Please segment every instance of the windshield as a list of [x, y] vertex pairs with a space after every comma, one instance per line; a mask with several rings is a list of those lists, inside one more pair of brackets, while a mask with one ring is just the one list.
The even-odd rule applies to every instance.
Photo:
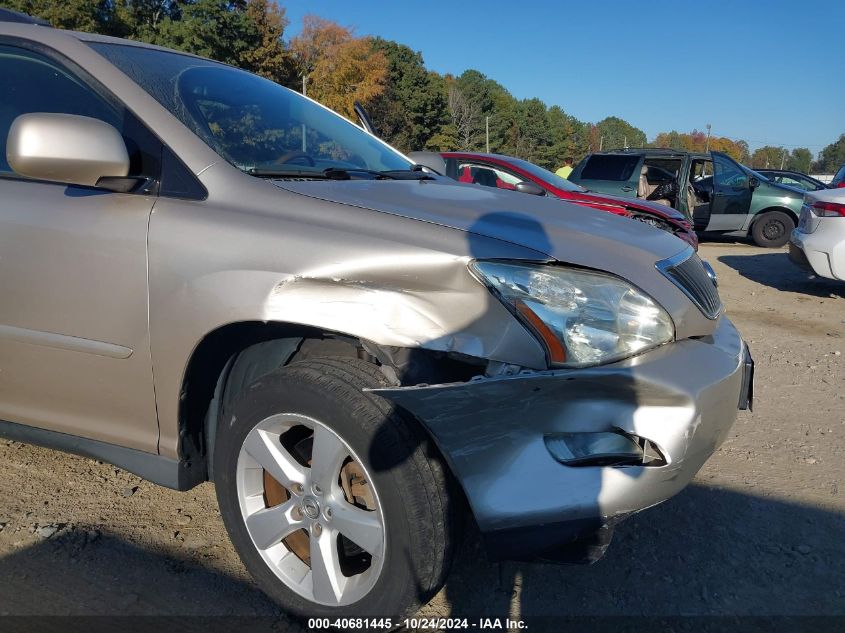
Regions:
[[552, 186], [565, 191], [574, 192], [585, 192], [588, 190], [567, 180], [561, 177], [556, 174], [530, 162], [519, 159], [509, 159], [508, 160], [518, 167]]
[[409, 170], [412, 164], [395, 150], [342, 117], [290, 90], [263, 78], [222, 64], [191, 56], [142, 47], [96, 42], [87, 43], [131, 78], [201, 138], [223, 158], [243, 171], [271, 173], [275, 170], [291, 170], [320, 173], [327, 169], [351, 169], [377, 172]]

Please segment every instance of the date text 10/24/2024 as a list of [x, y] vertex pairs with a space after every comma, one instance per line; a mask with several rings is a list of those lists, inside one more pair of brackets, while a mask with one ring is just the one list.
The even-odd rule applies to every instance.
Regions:
[[497, 630], [509, 631], [527, 629], [527, 624], [522, 620], [506, 618], [479, 618], [475, 619], [461, 618], [405, 618], [397, 621], [391, 618], [310, 618], [308, 622], [308, 628], [313, 630], [326, 629], [355, 630], [375, 630], [379, 629], [388, 631], [398, 627], [413, 630], [452, 630], [456, 629]]

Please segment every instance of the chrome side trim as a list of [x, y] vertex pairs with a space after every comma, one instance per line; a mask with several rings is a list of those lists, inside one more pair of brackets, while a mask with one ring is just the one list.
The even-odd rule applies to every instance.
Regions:
[[94, 340], [48, 332], [33, 330], [6, 325], [0, 325], [0, 339], [7, 339], [16, 342], [96, 355], [118, 359], [127, 359], [134, 353], [132, 349], [114, 344]]

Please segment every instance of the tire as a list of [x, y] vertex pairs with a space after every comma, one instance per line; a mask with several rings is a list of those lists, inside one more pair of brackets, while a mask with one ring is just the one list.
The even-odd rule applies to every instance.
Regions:
[[791, 216], [781, 211], [770, 211], [759, 214], [752, 224], [751, 232], [754, 242], [759, 246], [769, 248], [778, 248], [784, 246], [788, 241], [791, 233], [795, 226], [795, 222]]
[[[442, 586], [451, 562], [455, 538], [453, 501], [446, 469], [426, 433], [416, 421], [394, 410], [388, 402], [361, 389], [387, 386], [386, 379], [375, 365], [353, 358], [322, 358], [298, 361], [265, 376], [242, 391], [221, 418], [214, 450], [214, 479], [222, 518], [237, 552], [260, 588], [292, 615], [299, 617], [404, 617], [429, 600]], [[295, 456], [303, 463], [282, 473], [262, 452], [265, 446], [281, 447], [285, 465]], [[305, 526], [279, 541], [275, 534], [281, 514], [296, 526]], [[293, 474], [283, 487], [271, 477], [263, 465], [268, 464], [278, 479]], [[298, 491], [295, 478], [303, 474], [305, 489]], [[315, 555], [328, 564], [310, 567]], [[358, 543], [348, 539], [343, 532], [358, 537]], [[309, 447], [308, 423], [314, 431]], [[256, 517], [271, 518], [271, 523], [259, 521]]]

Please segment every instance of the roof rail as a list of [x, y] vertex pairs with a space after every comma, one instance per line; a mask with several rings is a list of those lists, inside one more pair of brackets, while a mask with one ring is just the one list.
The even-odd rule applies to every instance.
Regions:
[[628, 151], [633, 152], [664, 152], [662, 153], [671, 152], [694, 153], [688, 150], [682, 149], [659, 147], [626, 147], [622, 148], [613, 148], [605, 151], [624, 152]]
[[0, 22], [6, 22], [41, 25], [50, 27], [50, 23], [46, 20], [42, 18], [32, 16], [9, 9], [0, 8]]

